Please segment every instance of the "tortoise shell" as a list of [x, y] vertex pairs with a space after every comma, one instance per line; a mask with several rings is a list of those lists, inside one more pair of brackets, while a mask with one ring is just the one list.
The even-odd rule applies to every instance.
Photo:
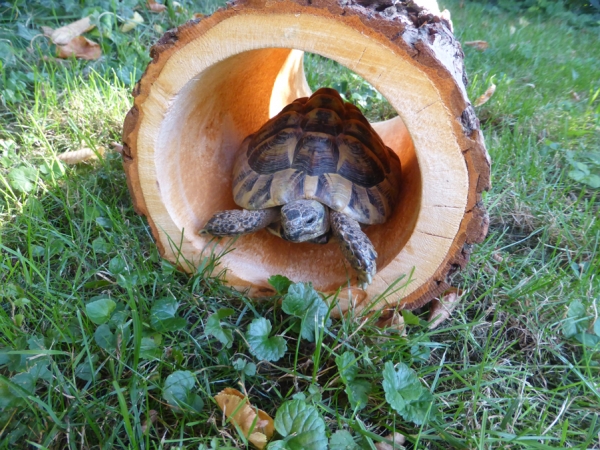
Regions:
[[283, 205], [296, 200], [305, 199], [316, 200], [364, 224], [382, 223], [390, 216], [398, 197], [401, 167], [399, 159], [395, 153], [385, 145], [358, 108], [344, 101], [335, 89], [321, 88], [310, 97], [296, 99], [254, 133], [245, 139], [236, 158], [233, 174], [233, 193], [235, 202], [244, 209], [254, 210]]

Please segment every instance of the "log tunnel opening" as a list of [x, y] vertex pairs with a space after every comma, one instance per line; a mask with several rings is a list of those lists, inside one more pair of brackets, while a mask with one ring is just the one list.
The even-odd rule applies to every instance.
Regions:
[[[238, 208], [232, 197], [232, 169], [236, 153], [242, 140], [296, 98], [311, 94], [304, 71], [302, 51], [285, 48], [267, 48], [241, 52], [210, 66], [187, 82], [170, 104], [160, 128], [154, 154], [158, 190], [172, 220], [183, 232], [183, 236], [200, 252], [207, 247], [207, 239], [196, 234], [215, 211]], [[289, 243], [263, 230], [257, 233], [239, 237], [234, 245], [235, 259], [226, 265], [236, 272], [245, 274], [250, 282], [264, 287], [269, 276], [280, 273], [295, 281], [312, 281], [319, 290], [330, 291], [346, 284], [352, 273], [335, 242], [326, 245]], [[420, 211], [422, 187], [421, 174], [412, 139], [399, 116], [372, 124], [385, 143], [399, 155], [403, 172], [400, 200], [391, 218], [385, 224], [369, 226], [366, 231], [378, 253], [378, 270], [385, 268], [400, 252], [412, 234]], [[326, 58], [310, 54], [308, 65], [328, 65]], [[396, 112], [391, 106], [384, 111], [393, 117]], [[320, 83], [320, 79], [310, 74], [311, 83]], [[229, 239], [221, 242], [222, 249]]]

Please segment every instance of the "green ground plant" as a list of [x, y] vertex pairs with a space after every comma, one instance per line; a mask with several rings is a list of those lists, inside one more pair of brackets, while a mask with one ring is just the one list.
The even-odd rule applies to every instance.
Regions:
[[[550, 12], [506, 10], [471, 2], [441, 1], [452, 12], [457, 37], [462, 41], [486, 40], [487, 51], [465, 47], [470, 99], [478, 98], [493, 81], [497, 91], [478, 111], [493, 164], [493, 188], [484, 198], [491, 217], [489, 237], [475, 249], [469, 267], [452, 281], [464, 293], [459, 307], [445, 324], [431, 331], [421, 315], [404, 312], [408, 332], [375, 326], [380, 314], [331, 320], [325, 299], [308, 284], [275, 276], [269, 280], [279, 294], [270, 302], [256, 303], [223, 285], [219, 254], [208, 254], [192, 277], [160, 258], [145, 221], [134, 213], [118, 153], [107, 150], [120, 136], [123, 119], [131, 104], [130, 89], [149, 61], [148, 48], [167, 29], [190, 19], [193, 13], [211, 13], [218, 3], [168, 2], [163, 13], [149, 13], [145, 2], [133, 0], [25, 1], [0, 2], [0, 303], [0, 448], [71, 449], [222, 449], [251, 447], [246, 436], [223, 416], [212, 397], [228, 386], [236, 388], [275, 419], [276, 436], [269, 448], [372, 449], [394, 431], [405, 437], [405, 449], [600, 448], [600, 253], [598, 178], [600, 167], [600, 39], [597, 28], [573, 25]], [[352, 72], [317, 55], [306, 55], [305, 66], [310, 87], [332, 86], [360, 107], [372, 121], [386, 119], [396, 114], [379, 93]], [[55, 28], [90, 14], [97, 28], [85, 35], [101, 44], [103, 55], [98, 61], [57, 60], [53, 46], [41, 33], [41, 25]], [[97, 152], [98, 159], [71, 167], [56, 158], [60, 153], [85, 147]], [[136, 12], [145, 20], [127, 33], [120, 29]]]

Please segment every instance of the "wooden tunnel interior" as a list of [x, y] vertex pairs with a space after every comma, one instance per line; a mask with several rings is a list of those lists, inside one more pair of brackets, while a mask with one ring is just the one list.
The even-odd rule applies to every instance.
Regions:
[[[282, 14], [255, 14], [248, 12], [187, 30], [175, 45], [157, 59], [157, 67], [147, 71], [142, 80], [143, 93], [136, 98], [135, 117], [125, 129], [128, 145], [135, 148], [135, 156], [126, 168], [136, 209], [147, 216], [163, 256], [190, 271], [209, 251], [222, 252], [230, 243], [228, 238], [216, 243], [197, 233], [216, 211], [236, 208], [232, 194], [232, 168], [235, 155], [242, 140], [296, 98], [310, 95], [303, 68], [303, 52], [308, 51], [332, 59], [363, 77], [385, 97], [398, 114], [394, 119], [372, 124], [383, 140], [401, 159], [403, 176], [399, 203], [391, 218], [384, 224], [370, 226], [366, 231], [378, 253], [378, 272], [365, 294], [372, 299], [387, 291], [386, 303], [399, 303], [419, 290], [447, 260], [449, 251], [461, 227], [469, 195], [469, 172], [457, 136], [456, 118], [447, 107], [448, 100], [428, 73], [423, 72], [410, 56], [394, 50], [353, 26], [316, 15]], [[271, 275], [282, 274], [294, 281], [311, 281], [320, 291], [331, 292], [357, 281], [335, 242], [324, 245], [290, 243], [263, 231], [236, 239], [233, 250], [220, 257], [228, 283], [256, 297], [274, 293], [266, 281]], [[395, 284], [402, 277], [411, 282]]]

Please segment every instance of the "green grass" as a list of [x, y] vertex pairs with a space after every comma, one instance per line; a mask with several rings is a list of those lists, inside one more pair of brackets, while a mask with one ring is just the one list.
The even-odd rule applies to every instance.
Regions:
[[[118, 18], [111, 26], [112, 36], [91, 33], [91, 38], [103, 43], [104, 59], [94, 62], [43, 60], [54, 51], [39, 37], [29, 41], [41, 25], [57, 26], [87, 14], [78, 2], [69, 11], [49, 0], [46, 7], [33, 8], [28, 1], [0, 7], [0, 46], [9, 45], [11, 52], [0, 52], [3, 68], [0, 90], [4, 104], [0, 114], [0, 448], [147, 448], [244, 448], [246, 443], [231, 426], [225, 426], [212, 397], [227, 386], [247, 392], [252, 403], [274, 416], [282, 404], [298, 394], [317, 407], [329, 433], [348, 429], [364, 449], [396, 430], [406, 436], [406, 448], [600, 448], [600, 385], [597, 311], [600, 303], [600, 258], [599, 191], [573, 179], [574, 160], [596, 169], [583, 153], [599, 151], [600, 143], [600, 42], [597, 29], [573, 28], [560, 19], [531, 15], [526, 17], [470, 2], [442, 1], [452, 12], [456, 35], [462, 41], [482, 39], [491, 43], [486, 52], [465, 48], [471, 100], [482, 94], [492, 80], [498, 87], [492, 99], [478, 110], [493, 165], [493, 189], [484, 197], [492, 219], [488, 239], [476, 248], [467, 269], [455, 277], [454, 284], [465, 292], [460, 306], [440, 328], [432, 331], [417, 323], [408, 327], [408, 336], [375, 327], [376, 316], [367, 319], [349, 318], [319, 329], [314, 343], [298, 337], [299, 322], [274, 302], [256, 303], [221, 285], [216, 255], [206, 260], [204, 269], [191, 278], [160, 259], [144, 219], [134, 214], [118, 154], [108, 150], [100, 160], [69, 167], [55, 159], [59, 153], [84, 147], [110, 149], [112, 141], [119, 141], [123, 118], [131, 103], [131, 80], [139, 76], [148, 60], [147, 47], [166, 29], [184, 21], [197, 9], [182, 1], [185, 14], [172, 8], [162, 15], [143, 14], [146, 22], [127, 35], [118, 32]], [[432, 410], [422, 426], [408, 420], [389, 407], [381, 382], [385, 362], [406, 363], [434, 395], [437, 415]], [[310, 87], [335, 86], [364, 107], [371, 120], [393, 115], [384, 99], [336, 64], [312, 55], [306, 61]], [[245, 334], [252, 320], [263, 317], [272, 322], [274, 335], [284, 335], [288, 350], [282, 359], [269, 363], [252, 356]], [[359, 366], [358, 379], [371, 382], [365, 409], [352, 409], [335, 357], [351, 351]], [[164, 389], [168, 376], [189, 371], [195, 376], [195, 387], [183, 391], [192, 404], [197, 394], [204, 404], [179, 411], [170, 405]], [[231, 334], [231, 348], [209, 333], [208, 316], [229, 307], [232, 314], [219, 320]], [[183, 321], [159, 319], [160, 300], [165, 299]], [[106, 12], [128, 16], [110, 2], [98, 2]], [[256, 371], [243, 372], [243, 362], [256, 364]], [[216, 5], [204, 3], [203, 12], [210, 12]]]

